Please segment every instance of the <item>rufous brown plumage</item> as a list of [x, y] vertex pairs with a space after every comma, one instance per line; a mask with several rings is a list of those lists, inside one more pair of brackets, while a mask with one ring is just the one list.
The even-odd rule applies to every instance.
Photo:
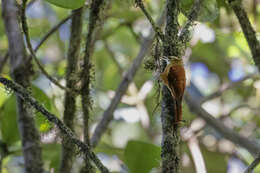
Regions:
[[176, 106], [175, 123], [178, 123], [182, 121], [182, 101], [186, 84], [186, 78], [185, 71], [182, 59], [177, 57], [171, 57], [169, 60], [170, 62], [163, 71], [160, 76], [163, 83], [167, 86], [170, 91]]

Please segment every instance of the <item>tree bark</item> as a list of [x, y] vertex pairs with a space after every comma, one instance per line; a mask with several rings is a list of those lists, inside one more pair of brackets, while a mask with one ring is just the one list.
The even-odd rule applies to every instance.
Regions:
[[[75, 86], [78, 81], [78, 67], [77, 69], [79, 56], [82, 30], [82, 22], [83, 8], [79, 8], [81, 9], [74, 10], [72, 13], [73, 17], [72, 18], [71, 28], [70, 43], [68, 53], [67, 69], [66, 78], [66, 87], [74, 91], [75, 87]], [[62, 173], [70, 173], [72, 168], [73, 163], [75, 156], [75, 147], [67, 138], [63, 138], [62, 141], [62, 152], [60, 168], [59, 172]], [[73, 131], [74, 131], [74, 122], [76, 110], [76, 96], [72, 93], [68, 91], [67, 90], [65, 94], [64, 107], [64, 111], [63, 120], [66, 125]]]
[[[84, 138], [84, 142], [89, 145], [90, 145], [89, 132], [89, 123], [91, 104], [90, 90], [91, 78], [91, 70], [92, 66], [91, 59], [92, 53], [94, 49], [94, 45], [97, 37], [98, 30], [98, 26], [102, 20], [100, 19], [103, 17], [101, 14], [104, 9], [105, 5], [110, 1], [98, 0], [93, 0], [91, 3], [89, 17], [88, 32], [86, 36], [86, 42], [83, 60], [84, 63], [82, 71], [81, 80], [82, 78], [81, 98], [81, 102], [83, 113]], [[88, 158], [85, 158], [85, 164], [83, 168], [82, 168], [80, 172], [83, 173], [93, 173], [96, 171]]]
[[[30, 77], [32, 73], [32, 67], [31, 63], [28, 63], [28, 57], [26, 56], [26, 52], [22, 34], [19, 26], [18, 19], [18, 11], [17, 6], [15, 0], [3, 0], [2, 3], [3, 16], [5, 27], [6, 33], [8, 38], [9, 50], [10, 59], [11, 75], [14, 81], [26, 88], [30, 88]], [[17, 115], [19, 130], [21, 136], [23, 153], [24, 157], [25, 164], [25, 168], [27, 173], [43, 173], [41, 153], [40, 140], [39, 135], [35, 126], [33, 115], [33, 109], [23, 100], [18, 96], [16, 97], [17, 109]]]
[[[162, 130], [163, 135], [162, 142], [162, 150], [161, 154], [162, 162], [162, 173], [180, 173], [180, 156], [179, 151], [180, 139], [179, 126], [178, 124], [174, 124], [176, 108], [174, 103], [175, 101], [172, 97], [170, 92], [166, 86], [163, 86], [162, 95], [162, 104], [161, 106], [162, 110], [161, 114]], [[181, 54], [180, 47], [178, 40], [178, 30], [179, 26], [178, 22], [179, 6], [179, 0], [167, 0], [166, 9], [166, 20], [165, 35], [163, 41], [163, 56], [168, 57], [173, 56], [180, 57]], [[166, 63], [163, 63], [163, 70], [166, 66]]]

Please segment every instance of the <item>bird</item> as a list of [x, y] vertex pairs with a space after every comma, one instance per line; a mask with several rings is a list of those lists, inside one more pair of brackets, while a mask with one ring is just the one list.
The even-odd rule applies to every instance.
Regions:
[[167, 65], [164, 70], [160, 75], [160, 77], [162, 81], [167, 87], [169, 89], [173, 99], [175, 102], [176, 110], [175, 119], [175, 123], [178, 124], [182, 121], [182, 101], [186, 85], [186, 78], [184, 66], [182, 59], [183, 58], [181, 58], [174, 56], [170, 56], [169, 58], [163, 57], [168, 61]]

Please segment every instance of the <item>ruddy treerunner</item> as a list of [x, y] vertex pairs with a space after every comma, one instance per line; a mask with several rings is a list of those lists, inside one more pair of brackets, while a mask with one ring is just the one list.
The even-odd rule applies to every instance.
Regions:
[[177, 124], [182, 121], [182, 101], [186, 84], [186, 78], [185, 71], [182, 59], [174, 56], [172, 56], [165, 60], [169, 61], [168, 65], [166, 67], [162, 73], [160, 75], [162, 82], [167, 86], [170, 91], [174, 101], [175, 101], [176, 108], [175, 123]]

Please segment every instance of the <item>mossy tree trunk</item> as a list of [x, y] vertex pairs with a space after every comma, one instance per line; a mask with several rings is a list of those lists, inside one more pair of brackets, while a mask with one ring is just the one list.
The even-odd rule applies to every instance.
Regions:
[[[5, 30], [8, 38], [9, 52], [10, 59], [11, 75], [14, 81], [26, 88], [30, 88], [30, 77], [32, 73], [32, 65], [26, 53], [25, 47], [21, 30], [19, 26], [18, 11], [17, 5], [15, 0], [2, 0], [2, 13], [5, 25]], [[40, 140], [39, 135], [35, 126], [33, 115], [33, 111], [32, 107], [17, 95], [16, 99], [17, 107], [17, 120], [22, 143], [22, 147], [25, 164], [25, 169], [27, 173], [43, 173], [42, 162], [42, 156], [40, 144]]]
[[[174, 124], [176, 108], [174, 102], [175, 102], [172, 97], [170, 92], [166, 86], [163, 86], [162, 95], [162, 106], [161, 104], [162, 110], [161, 114], [162, 128], [163, 135], [162, 144], [162, 150], [161, 154], [162, 160], [162, 173], [180, 173], [180, 156], [179, 152], [180, 144], [180, 139], [179, 126], [178, 124]], [[166, 57], [174, 56], [179, 57], [181, 56], [181, 50], [178, 37], [178, 30], [179, 26], [178, 22], [179, 6], [179, 0], [167, 0], [166, 9], [166, 22], [165, 33], [163, 41], [163, 56]], [[162, 67], [165, 68], [166, 64], [165, 62]]]

